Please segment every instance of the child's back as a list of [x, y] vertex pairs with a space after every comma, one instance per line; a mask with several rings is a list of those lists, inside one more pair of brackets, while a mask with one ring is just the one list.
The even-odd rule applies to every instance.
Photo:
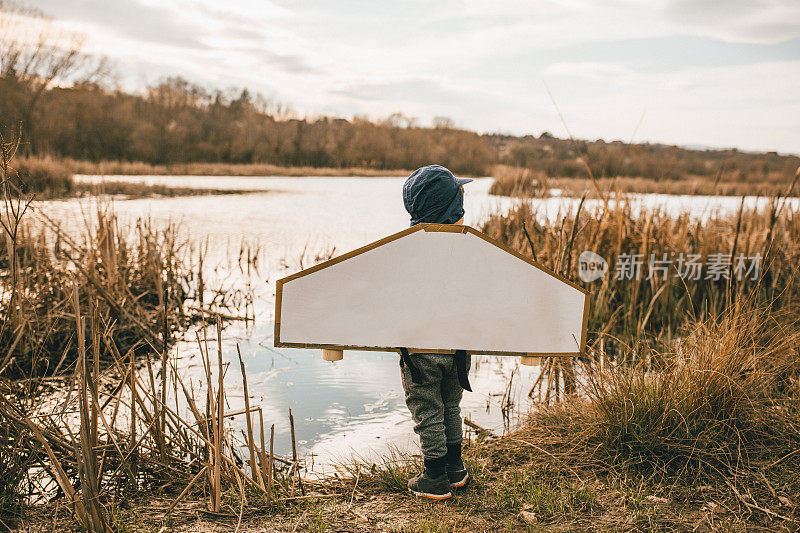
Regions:
[[[447, 354], [431, 353], [410, 353], [402, 348], [400, 365], [406, 403], [416, 424], [415, 431], [420, 438], [425, 467], [422, 473], [409, 481], [409, 490], [417, 495], [439, 500], [450, 498], [452, 488], [462, 487], [467, 483], [468, 474], [461, 458], [461, 446], [463, 433], [460, 403], [464, 389], [470, 390], [467, 375], [470, 365], [470, 356], [462, 351]], [[403, 192], [404, 205], [411, 216], [411, 225], [427, 222], [449, 224], [463, 223], [463, 184], [473, 181], [468, 178], [457, 178], [446, 168], [435, 164], [417, 169], [404, 183]]]

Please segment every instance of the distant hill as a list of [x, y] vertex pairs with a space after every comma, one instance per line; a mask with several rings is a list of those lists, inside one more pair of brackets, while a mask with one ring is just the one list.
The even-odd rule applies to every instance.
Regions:
[[792, 155], [780, 155], [775, 152], [760, 153], [744, 152], [734, 148], [694, 150], [683, 147], [660, 144], [628, 144], [620, 141], [606, 142], [602, 140], [590, 141], [581, 140], [571, 141], [544, 135], [537, 138], [530, 136], [517, 137], [504, 135], [485, 135], [484, 139], [488, 142], [498, 162], [508, 165], [542, 172], [548, 176], [557, 178], [588, 177], [588, 169], [595, 178], [606, 178], [618, 176], [644, 178], [656, 180], [672, 180], [702, 178], [722, 178], [726, 181], [774, 182], [791, 180], [800, 163], [800, 157]]

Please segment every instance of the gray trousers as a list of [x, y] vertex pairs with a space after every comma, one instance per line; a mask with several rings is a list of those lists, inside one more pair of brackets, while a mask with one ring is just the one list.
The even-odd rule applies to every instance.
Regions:
[[[422, 378], [421, 383], [414, 384], [408, 366], [402, 367], [401, 371], [406, 403], [415, 423], [415, 431], [420, 437], [422, 452], [425, 459], [433, 459], [445, 456], [448, 444], [456, 444], [461, 442], [463, 433], [460, 406], [463, 390], [459, 383], [453, 354], [412, 354], [411, 357]], [[472, 362], [467, 354], [467, 370]]]

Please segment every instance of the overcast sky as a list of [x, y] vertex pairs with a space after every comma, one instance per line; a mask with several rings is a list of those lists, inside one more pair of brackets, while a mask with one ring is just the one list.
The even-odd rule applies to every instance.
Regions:
[[292, 107], [300, 114], [383, 117], [398, 111], [429, 124], [434, 115], [449, 116], [459, 126], [479, 131], [537, 135], [546, 130], [564, 138], [567, 134], [553, 100], [574, 137], [646, 141], [800, 153], [800, 0], [568, 0], [560, 2], [483, 0], [226, 0], [36, 0], [31, 3], [63, 24], [87, 34], [87, 47], [110, 57], [123, 87], [136, 91], [169, 75], [180, 75], [211, 88], [246, 87]]

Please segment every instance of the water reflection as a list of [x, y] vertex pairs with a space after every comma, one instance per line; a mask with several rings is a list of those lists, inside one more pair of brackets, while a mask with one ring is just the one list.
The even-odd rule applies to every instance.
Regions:
[[[291, 453], [288, 409], [293, 410], [298, 454], [312, 456], [318, 471], [355, 453], [363, 457], [377, 456], [391, 447], [413, 452], [418, 450], [413, 424], [404, 402], [397, 353], [346, 351], [344, 360], [333, 363], [323, 361], [319, 350], [272, 348], [272, 322], [258, 322], [248, 330], [235, 324], [224, 331], [223, 360], [227, 365], [225, 383], [229, 410], [236, 411], [244, 408], [243, 391], [235, 343], [238, 342], [247, 371], [251, 407], [263, 408], [266, 425], [276, 424], [276, 453], [287, 455]], [[500, 406], [504, 399], [509, 376], [514, 372], [515, 378], [511, 401], [517, 405], [516, 414], [529, 407], [526, 393], [538, 370], [520, 366], [516, 358], [480, 356], [475, 358], [470, 379], [476, 392], [465, 394], [462, 405], [466, 414], [479, 424], [501, 434], [504, 429]], [[203, 371], [200, 357], [183, 357], [181, 371], [187, 380], [200, 384]], [[187, 340], [175, 346], [179, 353], [187, 354], [197, 352], [195, 343]], [[233, 426], [244, 431], [244, 419], [236, 419]]]

